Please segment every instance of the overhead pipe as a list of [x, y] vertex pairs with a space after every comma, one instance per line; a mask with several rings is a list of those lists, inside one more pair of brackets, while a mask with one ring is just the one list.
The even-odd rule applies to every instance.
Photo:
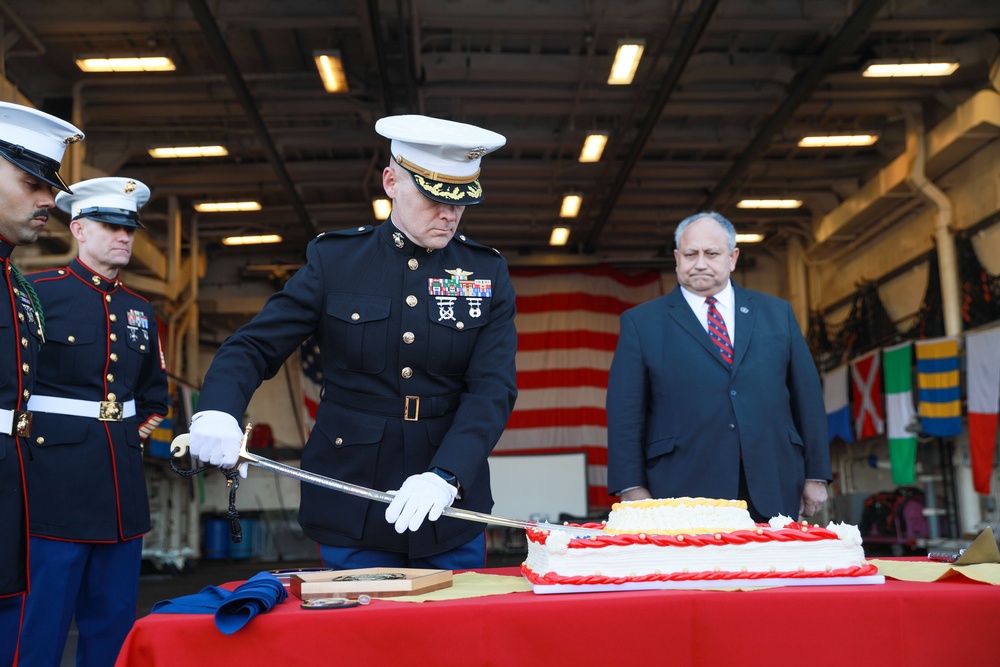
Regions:
[[598, 216], [588, 233], [582, 245], [583, 252], [590, 255], [596, 251], [597, 240], [616, 206], [619, 198], [655, 127], [659, 122], [661, 115], [698, 43], [718, 3], [718, 0], [704, 0], [699, 6], [688, 28], [684, 33], [680, 46], [671, 61], [662, 83], [651, 105], [649, 112], [617, 173], [608, 195], [604, 200]]
[[310, 237], [316, 236], [318, 232], [289, 174], [282, 158], [259, 111], [239, 68], [221, 33], [213, 16], [203, 0], [188, 0], [191, 9], [200, 26], [208, 44], [222, 68], [251, 125], [255, 130], [262, 144], [266, 154], [296, 213], [302, 226]]
[[721, 199], [736, 183], [766, 150], [776, 132], [783, 128], [796, 109], [815, 89], [831, 66], [854, 46], [855, 42], [867, 31], [876, 14], [880, 11], [886, 0], [864, 0], [857, 9], [844, 23], [838, 32], [829, 39], [821, 53], [805, 71], [790, 84], [788, 92], [780, 106], [767, 120], [761, 129], [704, 201], [701, 209], [710, 209], [716, 206]]
[[926, 177], [926, 152], [924, 127], [921, 110], [916, 103], [902, 104], [906, 128], [907, 153], [913, 156], [907, 182], [922, 198], [936, 210], [934, 231], [937, 249], [945, 329], [946, 336], [956, 336], [962, 333], [961, 293], [956, 245], [950, 228], [953, 220], [953, 207], [947, 195]]

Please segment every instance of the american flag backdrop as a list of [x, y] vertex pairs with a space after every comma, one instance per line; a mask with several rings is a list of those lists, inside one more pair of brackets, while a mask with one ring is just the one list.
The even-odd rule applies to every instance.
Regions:
[[299, 354], [301, 369], [301, 376], [303, 405], [302, 416], [307, 438], [315, 423], [317, 411], [320, 401], [320, 395], [323, 383], [323, 378], [319, 347], [315, 339], [310, 337], [299, 347]]
[[609, 507], [612, 501], [607, 492], [607, 424], [605, 402], [608, 375], [618, 336], [620, 314], [626, 309], [662, 295], [663, 289], [659, 271], [648, 271], [637, 274], [626, 274], [607, 266], [579, 269], [511, 270], [512, 282], [516, 291], [518, 346], [516, 359], [519, 396], [505, 432], [494, 451], [498, 454], [511, 453], [525, 454], [582, 451], [587, 452], [588, 484], [588, 504], [591, 511]]

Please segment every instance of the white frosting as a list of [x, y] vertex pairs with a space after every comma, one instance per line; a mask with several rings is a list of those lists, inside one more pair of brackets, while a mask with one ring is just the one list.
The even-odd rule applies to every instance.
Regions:
[[794, 521], [790, 518], [779, 514], [778, 516], [770, 519], [768, 523], [771, 528], [775, 530], [783, 528]]
[[[552, 572], [564, 576], [580, 576], [633, 577], [650, 574], [714, 571], [727, 572], [822, 572], [865, 564], [865, 558], [861, 545], [842, 538], [809, 542], [781, 542], [773, 541], [735, 545], [691, 547], [663, 547], [647, 544], [593, 548], [567, 548], [561, 539], [554, 548], [530, 540], [526, 565], [540, 575]], [[550, 533], [547, 542], [555, 534]]]
[[610, 533], [619, 534], [630, 534], [647, 533], [651, 534], [678, 533], [695, 534], [721, 531], [726, 532], [742, 529], [754, 529], [756, 525], [746, 509], [730, 505], [707, 504], [691, 497], [674, 499], [674, 504], [658, 504], [650, 505], [649, 501], [637, 501], [617, 503], [610, 514], [604, 530]]

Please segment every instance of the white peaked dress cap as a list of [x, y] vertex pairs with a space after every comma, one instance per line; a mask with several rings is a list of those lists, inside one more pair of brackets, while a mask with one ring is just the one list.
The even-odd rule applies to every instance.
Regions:
[[58, 193], [55, 199], [56, 207], [70, 214], [73, 220], [82, 217], [110, 224], [132, 227], [144, 228], [140, 221], [138, 210], [150, 199], [150, 189], [142, 182], [134, 179], [122, 177], [100, 177], [79, 182], [72, 185], [72, 193], [64, 192]]
[[0, 102], [0, 156], [27, 172], [63, 191], [70, 190], [58, 172], [67, 146], [84, 139], [83, 132], [70, 123], [44, 112], [19, 104]]
[[400, 115], [386, 117], [377, 121], [375, 127], [377, 133], [392, 140], [390, 148], [394, 160], [410, 173], [419, 191], [436, 202], [465, 206], [480, 203], [483, 199], [483, 191], [479, 181], [481, 157], [503, 146], [507, 141], [503, 135], [473, 125], [419, 115]]

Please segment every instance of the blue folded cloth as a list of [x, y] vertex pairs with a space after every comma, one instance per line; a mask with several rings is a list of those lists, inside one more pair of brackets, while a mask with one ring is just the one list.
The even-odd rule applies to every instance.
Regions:
[[253, 618], [260, 613], [265, 613], [286, 599], [288, 594], [281, 582], [273, 575], [267, 572], [260, 572], [232, 591], [215, 586], [207, 586], [198, 593], [158, 602], [153, 606], [151, 613], [203, 614], [214, 613], [216, 627], [224, 634], [232, 634], [243, 627]]

